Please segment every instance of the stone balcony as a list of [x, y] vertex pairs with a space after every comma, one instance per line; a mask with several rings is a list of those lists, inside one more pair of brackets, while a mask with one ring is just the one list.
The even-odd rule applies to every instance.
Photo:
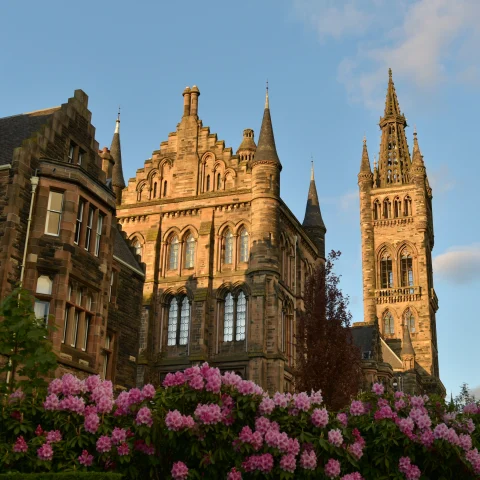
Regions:
[[400, 287], [375, 290], [375, 299], [377, 304], [392, 303], [409, 302], [416, 301], [421, 299], [422, 292], [422, 288], [419, 286], [410, 286], [406, 287]]

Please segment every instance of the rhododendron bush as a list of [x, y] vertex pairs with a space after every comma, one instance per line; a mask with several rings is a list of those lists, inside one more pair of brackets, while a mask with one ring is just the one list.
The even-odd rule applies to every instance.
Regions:
[[427, 479], [480, 478], [479, 427], [480, 407], [475, 404], [468, 405], [461, 414], [447, 412], [442, 401], [423, 396], [386, 395], [382, 385], [374, 384], [371, 392], [363, 393], [342, 412], [330, 412], [324, 407], [321, 392], [267, 395], [260, 387], [230, 372], [221, 375], [218, 369], [203, 364], [167, 376], [157, 392], [151, 385], [113, 395], [112, 383], [93, 376], [81, 381], [70, 374], [52, 381], [46, 394], [23, 394], [20, 389], [3, 399], [0, 423], [0, 472], [85, 471], [111, 471], [123, 473], [126, 478], [221, 479], [234, 480], [256, 478], [287, 479], [291, 478], [360, 480], [365, 479]]

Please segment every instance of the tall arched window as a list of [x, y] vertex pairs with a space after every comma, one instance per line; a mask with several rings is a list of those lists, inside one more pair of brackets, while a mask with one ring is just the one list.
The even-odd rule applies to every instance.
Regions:
[[153, 187], [153, 198], [156, 198], [157, 196], [157, 182], [154, 182]]
[[245, 340], [246, 335], [247, 313], [247, 300], [243, 291], [240, 291], [235, 297], [232, 293], [228, 293], [225, 298], [224, 311], [224, 342], [239, 341]]
[[206, 190], [207, 192], [210, 191], [210, 175], [207, 175], [206, 180]]
[[35, 318], [44, 320], [45, 324], [48, 324], [48, 319], [50, 307], [50, 303], [53, 285], [53, 281], [50, 277], [45, 275], [40, 275], [37, 280], [36, 297], [34, 306]]
[[184, 296], [178, 297], [173, 297], [168, 308], [168, 332], [167, 345], [170, 346], [181, 345], [179, 346], [187, 345], [188, 341], [190, 321], [190, 304], [187, 296]]
[[240, 256], [240, 262], [248, 262], [249, 256], [249, 235], [246, 229], [245, 228], [241, 230], [240, 237], [240, 253], [239, 258]]
[[228, 230], [225, 234], [224, 243], [224, 263], [227, 264], [232, 264], [233, 262], [233, 236], [232, 231]]
[[387, 288], [393, 288], [393, 276], [392, 259], [389, 254], [385, 253], [382, 258], [380, 262], [380, 280], [382, 289]]
[[185, 257], [185, 268], [192, 268], [194, 267], [195, 245], [195, 240], [192, 234], [190, 234], [187, 238], [186, 242]]
[[411, 197], [407, 195], [404, 200], [404, 215], [407, 216], [411, 216], [412, 214], [412, 202]]
[[163, 196], [164, 198], [167, 194], [167, 182], [165, 179], [163, 187]]
[[145, 187], [145, 185], [143, 185], [139, 187], [137, 194], [137, 200], [138, 202], [142, 201], [143, 193], [143, 191]]
[[217, 187], [216, 185], [217, 190], [220, 190], [221, 188], [221, 174], [219, 173], [217, 173]]
[[169, 270], [173, 270], [178, 268], [178, 260], [179, 244], [178, 237], [174, 235], [171, 239], [169, 247]]
[[142, 254], [142, 247], [141, 243], [138, 238], [135, 238], [133, 242], [133, 246], [135, 250], [135, 254], [140, 256], [141, 258]]
[[415, 333], [416, 327], [415, 322], [415, 318], [411, 310], [407, 309], [404, 315], [405, 324], [408, 328], [410, 333]]
[[373, 207], [374, 220], [379, 220], [381, 217], [381, 208], [380, 203], [378, 199], [377, 198], [374, 202]]
[[391, 218], [391, 203], [389, 199], [387, 197], [383, 202], [383, 218], [387, 219]]
[[402, 203], [399, 197], [396, 197], [394, 200], [394, 217], [396, 218], [401, 217], [402, 213]]
[[412, 257], [408, 250], [409, 249], [404, 249], [401, 254], [401, 286], [414, 286], [413, 269], [413, 264]]
[[394, 321], [393, 317], [391, 313], [387, 311], [384, 315], [383, 321], [384, 329], [384, 334], [387, 335], [393, 335], [395, 332]]

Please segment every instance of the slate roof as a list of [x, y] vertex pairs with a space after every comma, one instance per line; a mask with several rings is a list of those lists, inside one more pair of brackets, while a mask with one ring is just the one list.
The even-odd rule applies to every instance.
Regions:
[[306, 208], [303, 226], [308, 227], [320, 227], [326, 230], [326, 228], [322, 217], [318, 198], [315, 181], [313, 178], [310, 182]]
[[374, 325], [367, 325], [361, 326], [352, 327], [351, 330], [354, 344], [360, 349], [362, 354], [369, 351], [373, 353], [374, 349], [373, 338], [374, 340], [375, 329]]
[[273, 161], [278, 164], [279, 170], [283, 169], [277, 153], [274, 136], [272, 122], [268, 102], [265, 108], [257, 147], [253, 163], [264, 161]]
[[127, 242], [117, 228], [114, 228], [114, 250], [113, 252], [114, 256], [118, 258], [124, 262], [137, 270], [143, 272], [143, 268], [140, 266], [131, 250], [130, 249]]
[[381, 339], [381, 343], [382, 351], [383, 361], [390, 364], [391, 365], [393, 369], [401, 369], [403, 368], [403, 364], [401, 360], [397, 355], [383, 339]]
[[23, 141], [31, 137], [37, 132], [48, 122], [53, 115], [60, 107], [55, 107], [46, 109], [8, 117], [0, 118], [0, 166], [12, 163], [14, 149], [21, 146]]

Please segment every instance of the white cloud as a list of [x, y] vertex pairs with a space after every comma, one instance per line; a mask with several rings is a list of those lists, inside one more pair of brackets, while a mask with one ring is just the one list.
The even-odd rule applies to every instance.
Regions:
[[428, 178], [434, 195], [445, 193], [451, 190], [455, 187], [456, 182], [454, 177], [447, 164], [442, 164], [438, 168], [433, 170], [428, 173]]
[[393, 68], [395, 78], [414, 85], [423, 94], [433, 90], [443, 82], [452, 82], [472, 85], [480, 81], [480, 57], [478, 53], [478, 41], [480, 37], [480, 0], [418, 0], [411, 2], [340, 0], [333, 5], [329, 0], [293, 0], [296, 13], [303, 12], [305, 23], [314, 27], [322, 40], [330, 36], [336, 40], [353, 35], [357, 37], [356, 50], [340, 62], [338, 69], [338, 78], [345, 86], [351, 100], [363, 102], [368, 108], [378, 111], [384, 101], [384, 85], [388, 68]]
[[346, 193], [340, 197], [340, 208], [345, 211], [349, 211], [353, 208], [356, 212], [358, 212], [358, 208], [359, 194], [358, 190], [353, 190], [351, 191]]
[[434, 273], [446, 281], [457, 284], [466, 284], [480, 281], [480, 244], [476, 243], [470, 245], [453, 247], [447, 250], [446, 252], [436, 256], [433, 260], [433, 265]]
[[480, 385], [471, 389], [470, 390], [471, 395], [475, 396], [476, 400], [480, 400]]

